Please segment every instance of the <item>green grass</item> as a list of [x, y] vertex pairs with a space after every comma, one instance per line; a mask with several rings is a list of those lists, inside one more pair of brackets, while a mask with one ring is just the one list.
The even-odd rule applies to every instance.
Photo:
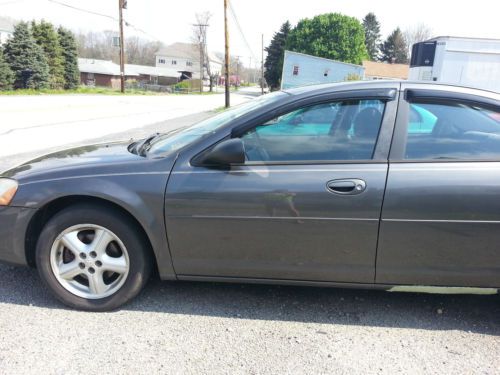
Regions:
[[123, 94], [118, 90], [105, 87], [95, 87], [81, 86], [77, 88], [70, 90], [42, 89], [38, 90], [32, 89], [23, 89], [3, 91], [0, 90], [0, 96], [23, 95], [55, 95], [78, 94], [90, 94], [113, 95], [144, 95], [148, 96], [163, 95], [214, 95], [223, 93], [221, 92], [204, 92], [200, 93], [195, 91], [191, 92], [179, 92], [169, 93], [149, 91], [134, 89], [126, 89], [125, 93]]
[[[125, 93], [123, 94], [118, 90], [104, 87], [93, 87], [81, 86], [76, 89], [68, 90], [42, 89], [38, 90], [32, 89], [23, 89], [4, 91], [0, 91], [0, 95], [10, 96], [11, 95], [50, 95], [73, 94], [92, 94], [113, 95], [172, 95], [172, 94], [160, 92], [148, 91], [136, 89], [126, 89]], [[218, 93], [212, 92], [193, 92], [185, 93], [177, 92], [173, 95], [212, 95]]]
[[227, 108], [224, 106], [220, 106], [222, 107], [218, 107], [212, 110], [212, 112], [217, 113], [223, 112], [231, 108]]
[[73, 94], [94, 94], [113, 95], [165, 95], [165, 93], [161, 93], [141, 90], [133, 89], [127, 89], [125, 93], [126, 94], [122, 94], [119, 90], [103, 87], [91, 87], [81, 86], [77, 88], [70, 90], [42, 89], [38, 90], [32, 89], [23, 89], [4, 91], [0, 91], [0, 95], [50, 95]]

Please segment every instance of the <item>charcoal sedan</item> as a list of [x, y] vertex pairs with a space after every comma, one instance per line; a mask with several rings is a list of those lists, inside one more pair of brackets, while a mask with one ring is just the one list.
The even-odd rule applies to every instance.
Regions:
[[287, 90], [266, 95], [192, 126], [129, 143], [112, 143], [75, 148], [40, 157], [3, 173], [0, 182], [0, 260], [12, 264], [36, 267], [44, 283], [60, 301], [74, 308], [97, 311], [113, 310], [137, 295], [154, 272], [166, 280], [221, 281], [374, 288], [395, 291], [419, 291], [496, 293], [500, 283], [500, 95], [473, 89], [423, 83], [373, 81], [316, 86]]

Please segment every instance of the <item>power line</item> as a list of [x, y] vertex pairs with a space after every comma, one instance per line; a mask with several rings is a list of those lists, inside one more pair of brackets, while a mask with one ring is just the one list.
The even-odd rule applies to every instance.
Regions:
[[27, 0], [9, 0], [11, 1], [0, 2], [0, 6], [2, 5], [6, 5], [13, 4], [25, 1]]
[[[53, 3], [59, 5], [75, 10], [91, 14], [98, 16], [107, 18], [117, 22], [119, 21], [119, 19], [107, 14], [105, 14], [74, 6], [60, 1], [54, 0], [46, 0]], [[139, 32], [152, 38], [157, 40], [161, 40], [161, 39], [134, 25], [124, 19], [125, 26], [129, 27]], [[14, 1], [27, 1], [25, 0], [11, 0]]]
[[103, 17], [110, 19], [117, 22], [119, 21], [118, 18], [105, 14], [77, 7], [60, 1], [54, 0], [46, 0], [48, 1], [55, 4], [83, 12]]
[[161, 41], [161, 38], [158, 37], [149, 33], [146, 31], [130, 23], [124, 19], [125, 25], [126, 26], [131, 28], [135, 30], [156, 40]]
[[232, 3], [231, 1], [229, 4], [229, 8], [232, 16], [235, 22], [239, 32], [248, 50], [255, 60], [257, 60], [256, 56], [253, 51], [244, 33], [240, 24]]

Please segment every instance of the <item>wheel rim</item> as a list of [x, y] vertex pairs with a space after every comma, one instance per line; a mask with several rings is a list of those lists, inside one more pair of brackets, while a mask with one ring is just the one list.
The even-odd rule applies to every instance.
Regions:
[[118, 236], [108, 229], [94, 224], [83, 224], [73, 226], [60, 233], [54, 242], [50, 252], [50, 260], [52, 272], [59, 283], [67, 290], [77, 296], [88, 299], [99, 299], [107, 297], [115, 293], [123, 286], [129, 273], [130, 263], [126, 248]]

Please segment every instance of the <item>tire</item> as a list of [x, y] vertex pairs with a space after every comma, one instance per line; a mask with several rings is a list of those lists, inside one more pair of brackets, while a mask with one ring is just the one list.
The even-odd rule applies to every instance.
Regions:
[[40, 277], [58, 300], [72, 308], [88, 311], [110, 311], [118, 308], [138, 295], [150, 278], [153, 262], [148, 242], [132, 220], [113, 208], [102, 208], [95, 205], [78, 204], [64, 209], [51, 218], [43, 228], [36, 247], [36, 264]]

